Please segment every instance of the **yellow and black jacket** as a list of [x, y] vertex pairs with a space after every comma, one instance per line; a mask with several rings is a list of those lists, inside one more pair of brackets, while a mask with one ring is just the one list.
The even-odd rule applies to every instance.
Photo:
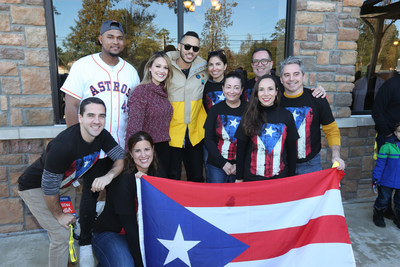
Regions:
[[204, 86], [208, 78], [206, 70], [207, 70], [207, 63], [204, 59], [197, 57], [192, 64], [189, 74], [187, 78], [176, 63], [176, 61], [179, 57], [179, 51], [172, 51], [167, 53], [172, 61], [173, 69], [173, 78], [168, 87], [168, 97], [173, 109], [173, 115], [171, 120], [169, 133], [171, 139], [169, 143], [170, 146], [179, 148], [183, 147], [186, 129], [188, 127], [190, 141], [193, 146], [199, 143], [204, 137], [204, 130], [203, 126], [207, 116], [202, 102]]

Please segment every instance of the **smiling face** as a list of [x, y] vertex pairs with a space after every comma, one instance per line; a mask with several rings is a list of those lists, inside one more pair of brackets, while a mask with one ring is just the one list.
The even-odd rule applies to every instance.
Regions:
[[105, 123], [106, 113], [105, 109], [103, 105], [94, 103], [86, 104], [83, 115], [79, 114], [78, 116], [80, 125], [80, 129], [82, 137], [86, 142], [91, 143], [101, 132], [104, 128]]
[[303, 84], [305, 77], [301, 70], [299, 65], [297, 64], [288, 64], [282, 69], [281, 74], [281, 81], [285, 89], [285, 93], [288, 95], [293, 95], [291, 96], [297, 95], [303, 92]]
[[122, 51], [123, 51], [124, 47], [124, 36], [122, 32], [118, 30], [113, 29], [105, 32], [101, 35], [99, 37], [99, 41], [102, 46], [102, 52], [114, 57], [119, 56]]
[[208, 62], [208, 71], [210, 75], [214, 81], [218, 82], [222, 81], [223, 77], [224, 77], [224, 73], [227, 67], [227, 65], [223, 63], [223, 62], [218, 56], [214, 56], [210, 58]]
[[153, 160], [154, 154], [154, 149], [151, 145], [149, 141], [145, 140], [144, 140], [137, 142], [130, 152], [130, 154], [132, 157], [136, 166], [137, 170], [143, 172], [143, 173], [147, 173], [150, 166]]
[[255, 53], [254, 54], [252, 60], [252, 67], [254, 75], [259, 78], [267, 74], [270, 74], [273, 64], [273, 62], [270, 57], [267, 51], [259, 51]]
[[152, 77], [152, 82], [158, 85], [166, 79], [168, 75], [169, 69], [169, 68], [168, 64], [164, 58], [160, 57], [159, 57], [155, 59], [152, 65], [149, 69], [150, 72]]
[[260, 81], [258, 91], [258, 99], [261, 105], [265, 107], [268, 107], [273, 106], [278, 93], [278, 89], [276, 86], [274, 81], [270, 78], [265, 78]]
[[242, 87], [241, 80], [235, 77], [230, 77], [226, 79], [222, 89], [226, 99], [226, 103], [231, 107], [235, 107], [239, 105], [240, 105], [240, 97], [243, 89]]
[[[182, 39], [181, 43], [178, 43], [178, 47], [177, 48], [180, 54], [180, 58], [184, 63], [189, 64], [190, 64], [195, 60], [199, 53], [199, 49], [198, 51], [196, 48], [197, 52], [194, 51], [193, 46], [198, 48], [199, 46], [199, 41], [200, 40], [195, 37], [191, 36], [186, 36]], [[186, 50], [185, 46], [186, 45], [190, 46], [190, 49]]]

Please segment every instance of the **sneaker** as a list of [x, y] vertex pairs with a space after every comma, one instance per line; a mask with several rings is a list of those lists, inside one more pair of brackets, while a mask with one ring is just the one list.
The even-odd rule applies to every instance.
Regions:
[[79, 263], [81, 267], [94, 267], [95, 265], [94, 261], [94, 257], [92, 249], [92, 245], [87, 245], [83, 246], [80, 246]]

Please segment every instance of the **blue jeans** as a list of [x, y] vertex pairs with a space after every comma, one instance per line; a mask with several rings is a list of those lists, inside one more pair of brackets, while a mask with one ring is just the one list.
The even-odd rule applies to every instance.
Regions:
[[395, 208], [395, 210], [399, 210], [400, 212], [400, 189], [395, 189], [390, 187], [382, 186], [382, 185], [378, 187], [378, 196], [375, 202], [374, 207], [379, 210], [384, 210], [388, 208], [391, 204], [391, 198], [393, 190], [395, 190], [394, 199], [393, 197]]
[[131, 254], [129, 249], [127, 240], [126, 235], [122, 235], [118, 233], [112, 232], [103, 232], [101, 233], [94, 233], [92, 239], [92, 244], [93, 250], [96, 256], [99, 263], [98, 266], [105, 267], [110, 267], [114, 266], [123, 267], [134, 267], [134, 260]]
[[224, 170], [214, 166], [215, 165], [210, 164], [206, 164], [207, 183], [234, 183], [236, 179], [236, 176], [234, 175], [227, 175]]
[[307, 162], [299, 163], [296, 164], [296, 170], [295, 174], [298, 175], [305, 174], [322, 170], [320, 153], [318, 153], [315, 157], [308, 161]]

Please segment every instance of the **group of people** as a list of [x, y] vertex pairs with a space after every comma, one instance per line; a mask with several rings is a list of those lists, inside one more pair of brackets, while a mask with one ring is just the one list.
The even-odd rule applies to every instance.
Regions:
[[[68, 261], [69, 225], [75, 223], [76, 219], [73, 215], [63, 213], [58, 197], [68, 195], [74, 200], [74, 191], [70, 185], [79, 186], [78, 178], [83, 182], [79, 217], [81, 232], [79, 241], [81, 266], [94, 266], [92, 248], [101, 266], [142, 266], [138, 237], [136, 214], [136, 179], [145, 174], [172, 179], [181, 179], [182, 161], [189, 181], [203, 182], [204, 162], [207, 182], [239, 182], [281, 178], [321, 170], [320, 154], [321, 146], [321, 126], [332, 152], [331, 160], [339, 163], [338, 169], [345, 169], [345, 164], [340, 155], [340, 134], [323, 89], [319, 88], [311, 90], [302, 86], [305, 78], [304, 63], [297, 57], [289, 57], [280, 63], [280, 78], [271, 73], [273, 63], [270, 51], [265, 48], [256, 49], [252, 56], [252, 66], [255, 78], [244, 83], [242, 72], [232, 71], [225, 75], [228, 62], [223, 50], [210, 52], [207, 61], [199, 57], [200, 41], [198, 34], [191, 31], [184, 34], [177, 46], [177, 51], [157, 52], [151, 56], [145, 67], [143, 80], [140, 84], [136, 70], [119, 56], [124, 48], [124, 32], [120, 22], [109, 20], [101, 26], [99, 40], [102, 49], [100, 53], [87, 56], [74, 63], [67, 79], [61, 89], [65, 94], [65, 115], [68, 128], [49, 143], [43, 156], [29, 167], [19, 179], [19, 194], [42, 227], [48, 231], [50, 239], [49, 266], [66, 266]], [[107, 193], [104, 211], [96, 218], [96, 204], [100, 191], [106, 188]]]

